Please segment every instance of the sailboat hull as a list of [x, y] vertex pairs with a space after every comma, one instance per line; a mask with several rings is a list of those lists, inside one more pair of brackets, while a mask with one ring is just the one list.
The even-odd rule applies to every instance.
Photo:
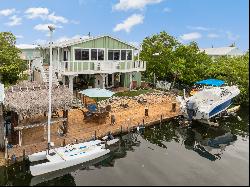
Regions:
[[97, 158], [105, 155], [109, 153], [111, 151], [107, 149], [98, 149], [87, 155], [81, 156], [83, 157], [74, 158], [70, 160], [66, 160], [60, 159], [58, 157], [58, 161], [42, 163], [34, 166], [30, 166], [30, 169], [32, 176], [36, 176], [55, 171], [66, 168], [86, 162]]

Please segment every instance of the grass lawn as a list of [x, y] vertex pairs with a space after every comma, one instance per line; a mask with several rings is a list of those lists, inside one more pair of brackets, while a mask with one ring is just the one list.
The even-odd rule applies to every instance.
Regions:
[[120, 97], [127, 96], [131, 97], [141, 95], [139, 94], [144, 94], [153, 92], [156, 90], [152, 89], [147, 89], [149, 90], [135, 90], [131, 91], [121, 92], [115, 94], [112, 96]]
[[[143, 90], [136, 90], [121, 92], [115, 93], [113, 96], [119, 97], [128, 96], [130, 97], [137, 96], [141, 94], [151, 93], [152, 92], [156, 91], [158, 90], [150, 89], [145, 90], [147, 89]], [[91, 98], [93, 99], [97, 102], [102, 100], [109, 99], [106, 97], [107, 98], [103, 97], [100, 97], [98, 98]]]

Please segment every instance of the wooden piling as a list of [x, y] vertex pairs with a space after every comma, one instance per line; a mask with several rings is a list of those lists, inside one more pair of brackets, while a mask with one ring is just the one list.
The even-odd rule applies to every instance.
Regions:
[[174, 101], [172, 104], [172, 110], [170, 111], [175, 112], [176, 112], [176, 103]]

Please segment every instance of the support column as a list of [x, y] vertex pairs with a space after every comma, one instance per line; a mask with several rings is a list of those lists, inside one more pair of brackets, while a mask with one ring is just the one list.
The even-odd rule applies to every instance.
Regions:
[[65, 78], [66, 78], [64, 74], [62, 77], [63, 86], [64, 84], [65, 86]]
[[112, 75], [112, 86], [114, 86], [114, 72]]
[[102, 76], [103, 80], [102, 79], [103, 83], [102, 81], [103, 85], [102, 88], [105, 89], [105, 84], [106, 80], [105, 82], [107, 76], [109, 75], [107, 74], [99, 74]]
[[5, 144], [5, 134], [4, 123], [3, 112], [2, 103], [0, 103], [0, 150], [4, 150]]
[[130, 72], [129, 75], [130, 80], [129, 89], [132, 90], [132, 79], [133, 81], [132, 76], [132, 72]]
[[19, 146], [23, 145], [22, 144], [22, 130], [19, 130]]
[[64, 133], [65, 135], [68, 131], [68, 110], [65, 111], [64, 109], [63, 114], [63, 118], [67, 118], [67, 120], [63, 122], [64, 129]]
[[73, 80], [76, 75], [70, 75], [68, 76], [69, 78], [69, 88], [72, 93], [73, 93]]

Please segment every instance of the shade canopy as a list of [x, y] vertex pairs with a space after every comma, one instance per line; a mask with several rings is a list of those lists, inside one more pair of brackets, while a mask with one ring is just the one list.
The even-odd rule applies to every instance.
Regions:
[[89, 97], [98, 97], [96, 98], [101, 97], [110, 97], [114, 94], [116, 93], [113, 92], [105, 89], [95, 88], [90, 88], [92, 89], [88, 89], [80, 91], [79, 93], [83, 94]]
[[215, 79], [206, 79], [208, 80], [204, 80], [196, 82], [195, 84], [209, 85], [214, 86], [220, 86], [226, 83], [224, 82], [226, 81]]

